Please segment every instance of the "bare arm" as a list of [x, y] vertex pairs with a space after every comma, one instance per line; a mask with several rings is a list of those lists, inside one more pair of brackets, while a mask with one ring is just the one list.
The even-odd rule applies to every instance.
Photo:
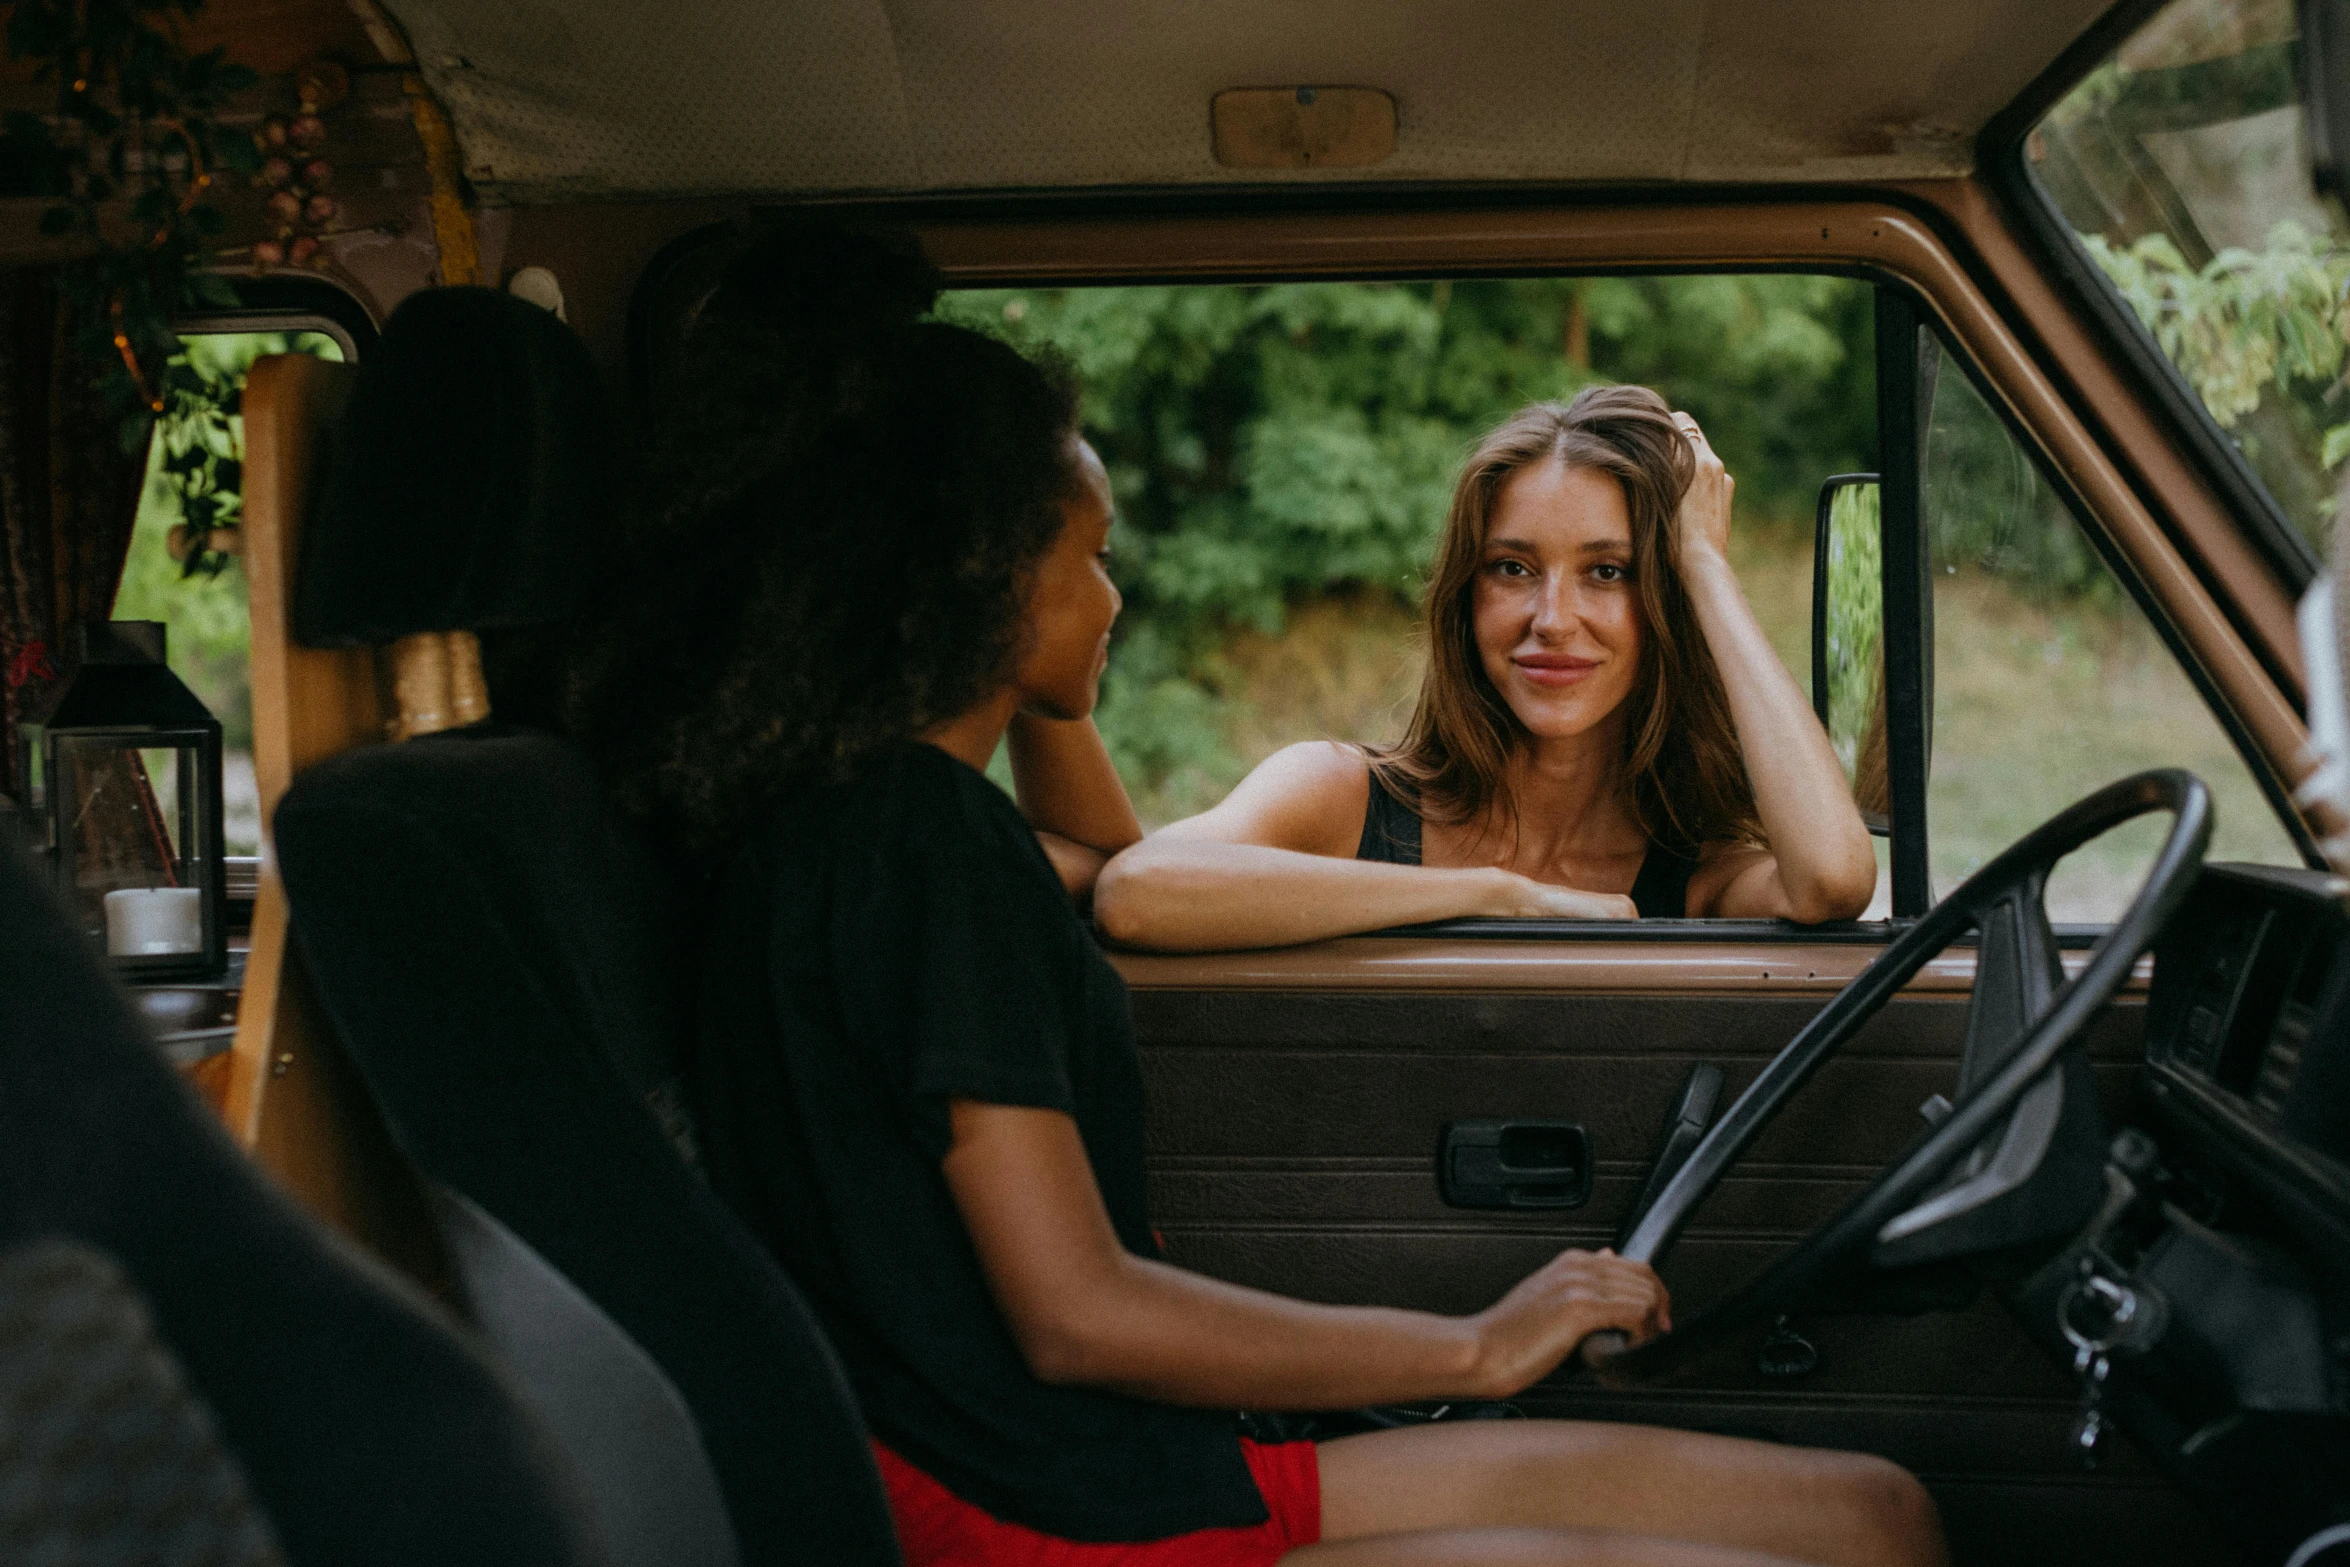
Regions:
[[1032, 1371], [1045, 1382], [1103, 1387], [1169, 1403], [1222, 1408], [1332, 1408], [1429, 1398], [1510, 1395], [1546, 1375], [1591, 1332], [1619, 1327], [1638, 1340], [1669, 1326], [1664, 1289], [1649, 1268], [1604, 1253], [1564, 1252], [1483, 1313], [1461, 1319], [1394, 1309], [1315, 1305], [1226, 1283], [1128, 1253], [1116, 1239], [1074, 1122], [1059, 1112], [956, 1101], [944, 1173], [1000, 1307]]
[[1140, 823], [1091, 719], [1057, 720], [1016, 712], [1006, 732], [1017, 801], [1069, 893], [1082, 901], [1094, 888], [1096, 878], [1111, 856], [1141, 839]]
[[1119, 855], [1103, 871], [1095, 894], [1095, 921], [1106, 937], [1123, 945], [1173, 951], [1211, 950], [1285, 945], [1453, 917], [1631, 917], [1629, 899], [1542, 884], [1498, 867], [1432, 868], [1354, 859], [1369, 791], [1368, 765], [1359, 751], [1326, 741], [1289, 746], [1266, 760], [1215, 809], [1162, 829]]
[[1807, 923], [1855, 917], [1865, 909], [1876, 885], [1875, 855], [1841, 766], [1807, 699], [1791, 678], [1756, 621], [1726, 557], [1734, 484], [1692, 421], [1684, 421], [1698, 448], [1699, 466], [1676, 523], [1678, 567], [1724, 685], [1769, 849], [1738, 849], [1710, 857], [1691, 880], [1689, 913], [1701, 917], [1787, 918]]

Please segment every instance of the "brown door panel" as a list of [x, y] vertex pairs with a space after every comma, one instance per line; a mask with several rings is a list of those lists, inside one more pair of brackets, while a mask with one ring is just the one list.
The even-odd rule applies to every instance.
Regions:
[[[1438, 1138], [1445, 1122], [1479, 1117], [1581, 1121], [1603, 1169], [1645, 1164], [1674, 1095], [1697, 1060], [1720, 1065], [1735, 1095], [1761, 1070], [1765, 1059], [1724, 1048], [1678, 1055], [1554, 1055], [1307, 1049], [1151, 1050], [1146, 1047], [1153, 1155], [1168, 1159], [1250, 1158], [1281, 1150], [1287, 1159], [1419, 1158], [1430, 1172], [1429, 1197]], [[1920, 1129], [1918, 1107], [1933, 1094], [1953, 1092], [1956, 1060], [1850, 1057], [1828, 1063], [1752, 1149], [1752, 1160], [1775, 1165], [1878, 1168]], [[2102, 1087], [2121, 1093], [2136, 1068], [2102, 1061], [2095, 1068]], [[1623, 1216], [1593, 1205], [1586, 1220], [1606, 1227]]]
[[[1153, 1208], [1174, 1259], [1213, 1275], [1306, 1298], [1465, 1313], [1485, 1306], [1562, 1246], [1610, 1243], [1642, 1184], [1665, 1115], [1694, 1061], [1720, 1065], [1734, 1096], [1833, 993], [1825, 973], [1794, 991], [1599, 987], [1641, 971], [1606, 973], [1583, 955], [1557, 990], [1529, 985], [1540, 964], [1515, 962], [1508, 987], [1383, 989], [1325, 979], [1346, 965], [1302, 948], [1286, 971], [1315, 976], [1310, 989], [1269, 985], [1280, 965], [1223, 986], [1210, 966], [1139, 974], [1133, 1003], [1149, 1094]], [[1812, 1375], [1780, 1382], [1758, 1371], [1759, 1324], [1657, 1386], [1615, 1392], [1567, 1373], [1520, 1399], [1530, 1412], [1736, 1430], [1882, 1453], [1949, 1487], [1956, 1539], [2000, 1516], [1994, 1495], [2061, 1497], [2050, 1515], [2116, 1529], [2155, 1514], [2171, 1519], [2173, 1541], [2204, 1538], [2134, 1452], [2117, 1443], [2097, 1476], [2079, 1477], [2067, 1445], [2074, 1407], [2070, 1380], [1985, 1296], [1963, 1310], [1919, 1316], [1815, 1315], [1797, 1324], [1822, 1354]], [[1967, 974], [1947, 967], [1895, 1001], [1819, 1074], [1700, 1213], [1663, 1271], [1684, 1313], [1747, 1278], [1838, 1207], [1921, 1129], [1917, 1108], [1931, 1093], [1951, 1093], [1964, 1036]], [[1438, 1197], [1434, 1156], [1446, 1121], [1482, 1117], [1577, 1120], [1590, 1132], [1596, 1169], [1591, 1201], [1580, 1210], [1520, 1213], [1451, 1209]], [[2094, 1024], [2089, 1045], [2109, 1120], [2124, 1110], [2142, 1051], [2143, 996], [2132, 991]]]
[[[1571, 1216], [1568, 1232], [1581, 1241], [1610, 1237], [1624, 1221], [1674, 1096], [1697, 1060], [1721, 1066], [1734, 1095], [1818, 1009], [1810, 999], [1592, 995], [1387, 996], [1137, 991], [1133, 1003], [1149, 1092], [1155, 1208], [1164, 1227], [1213, 1227], [1222, 1221], [1439, 1222], [1486, 1230], [1557, 1226], [1559, 1215], [1472, 1214], [1441, 1205], [1433, 1167], [1442, 1125], [1479, 1116], [1576, 1120], [1589, 1130], [1598, 1173], [1591, 1203]], [[1963, 998], [1900, 997], [1791, 1104], [1697, 1224], [1800, 1234], [1919, 1131], [1918, 1105], [1952, 1089], [1964, 1023]], [[2091, 1052], [2110, 1115], [2122, 1107], [2141, 1047], [2143, 1006], [2132, 998], [2108, 1010], [2092, 1031]]]

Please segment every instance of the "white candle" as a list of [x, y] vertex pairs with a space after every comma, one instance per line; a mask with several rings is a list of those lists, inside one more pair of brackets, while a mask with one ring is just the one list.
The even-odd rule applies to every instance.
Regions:
[[196, 888], [121, 889], [106, 893], [103, 900], [107, 932], [107, 950], [111, 956], [136, 956], [196, 953], [202, 951], [201, 890]]

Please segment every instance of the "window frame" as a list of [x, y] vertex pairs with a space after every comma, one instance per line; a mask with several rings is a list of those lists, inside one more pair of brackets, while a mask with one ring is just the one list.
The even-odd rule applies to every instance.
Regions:
[[1977, 166], [2015, 220], [2027, 248], [2082, 316], [2083, 323], [2165, 432], [2295, 598], [2305, 591], [2319, 570], [2319, 558], [2147, 328], [2076, 241], [2069, 225], [2032, 169], [2027, 153], [2030, 136], [2048, 112], [2154, 16], [2177, 0], [2124, 0], [2100, 18], [2014, 100], [1986, 123], [1976, 142]]
[[[346, 363], [356, 363], [380, 338], [378, 325], [366, 306], [351, 292], [326, 277], [288, 277], [274, 274], [258, 278], [236, 274], [228, 279], [240, 302], [234, 307], [185, 312], [172, 317], [172, 332], [179, 337], [276, 332], [322, 334], [339, 344]], [[233, 934], [249, 929], [258, 892], [263, 855], [225, 855], [225, 925]]]
[[[2043, 448], [1968, 353], [1921, 300], [1911, 303], [1918, 328], [1933, 333], [1940, 351], [1940, 374], [1956, 366], [2011, 438], [2148, 623], [2251, 774], [2307, 868], [2323, 870], [2326, 864], [2304, 819], [2291, 802], [2291, 786], [2271, 768], [2250, 733], [2191, 650], [2167, 608], [2103, 526], [2076, 487], [2066, 481]], [[1922, 507], [1923, 442], [1931, 410], [1914, 406], [1911, 421], [1913, 439], [1921, 443], [1910, 456], [1921, 492], [1916, 522], [1918, 558], [1926, 574], [1924, 620], [1928, 687], [1923, 693], [1927, 710], [1931, 711], [1931, 560]], [[1918, 852], [1930, 859], [1930, 816]], [[1930, 790], [1930, 745], [1922, 773]], [[1879, 288], [1905, 290], [1907, 285], [1888, 279]], [[1887, 614], [1893, 612], [1888, 580]]]
[[[1966, 344], [1979, 331], [2027, 382], [2018, 394], [2071, 403], [2031, 345], [2035, 331], [1998, 286], [1994, 259], [1950, 232], [1963, 216], [1923, 194], [1894, 191], [1541, 191], [1506, 201], [1434, 190], [1385, 192], [1377, 210], [1353, 206], [1342, 191], [1296, 206], [1267, 193], [1232, 210], [1201, 212], [1193, 200], [1138, 194], [947, 203], [878, 201], [841, 205], [841, 216], [915, 232], [953, 289], [1501, 277], [1791, 273], [1853, 277], [1906, 298], [1917, 322], [1933, 329], [2113, 570], [2247, 766], [2305, 858], [2316, 852], [2285, 785], [2258, 742], [2256, 727], [2195, 649], [2194, 638], [2133, 562], [2141, 532], [2178, 554], [2262, 674], [2260, 686], [2238, 694], [2252, 708], [2287, 700], [2261, 644], [2114, 450], [2097, 414], [2072, 403], [2077, 429], [2056, 428], [2042, 441]], [[1473, 919], [1369, 933], [1359, 940], [1442, 937], [1468, 960], [1478, 944], [1830, 948], [1887, 943], [1915, 916], [1810, 926], [1774, 921], [1532, 921]], [[679, 233], [641, 272], [630, 302], [633, 370], [650, 367], [656, 294], [742, 230], [736, 224], [702, 224]], [[2045, 78], [2052, 102], [2162, 0], [2130, 0], [2136, 15], [2099, 24]], [[2093, 317], [2090, 336], [2133, 395], [2145, 392], [2132, 369], [2169, 367], [2139, 330], [2099, 332]], [[2080, 487], [2061, 478], [2059, 447], [2146, 514], [2107, 528]], [[2058, 927], [2061, 946], [2087, 947], [2106, 927]], [[2197, 428], [2155, 397], [2138, 396], [2158, 423]], [[2027, 259], [2062, 262], [2070, 241], [2047, 247], [2019, 246]], [[2120, 351], [2141, 340], [2159, 367]], [[2038, 117], [2045, 103], [2026, 112], [2015, 145]], [[2104, 300], [2094, 287], [2079, 293], [2093, 308]]]
[[273, 274], [258, 278], [238, 276], [229, 279], [239, 301], [236, 307], [185, 312], [174, 317], [171, 328], [177, 336], [220, 335], [266, 332], [314, 332], [333, 338], [342, 349], [346, 363], [355, 363], [374, 347], [381, 333], [373, 316], [356, 296], [325, 277], [289, 278]]

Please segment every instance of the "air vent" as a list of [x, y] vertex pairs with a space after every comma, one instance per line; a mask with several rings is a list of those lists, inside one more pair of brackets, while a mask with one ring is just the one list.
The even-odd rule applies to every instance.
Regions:
[[2254, 1110], [2269, 1123], [2277, 1122], [2291, 1091], [2314, 1018], [2313, 1008], [2299, 1002], [2287, 1002], [2280, 1010], [2277, 1022], [2265, 1049], [2250, 1094]]

